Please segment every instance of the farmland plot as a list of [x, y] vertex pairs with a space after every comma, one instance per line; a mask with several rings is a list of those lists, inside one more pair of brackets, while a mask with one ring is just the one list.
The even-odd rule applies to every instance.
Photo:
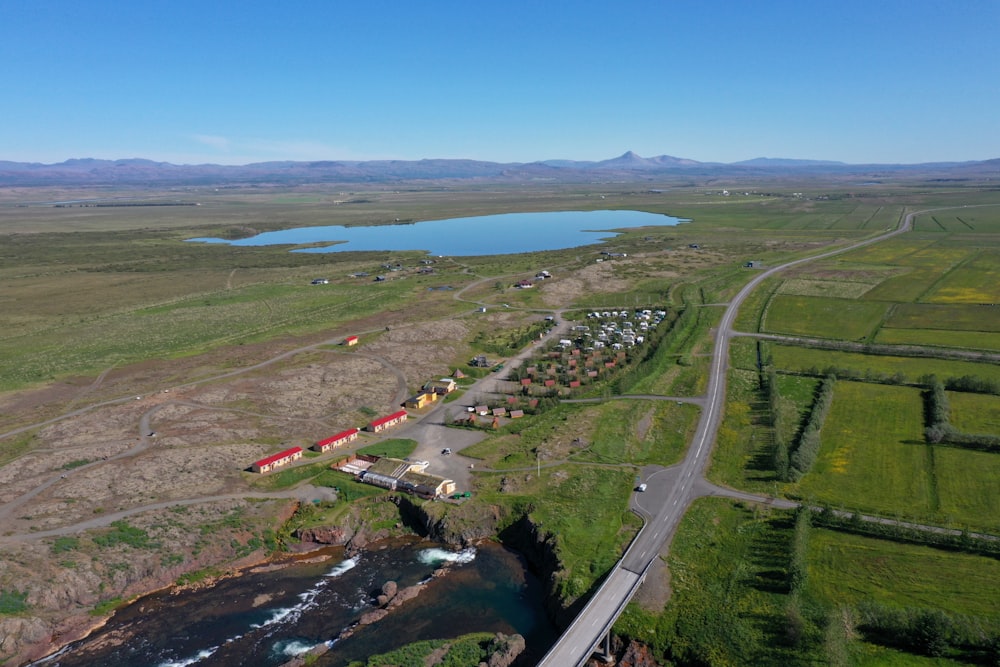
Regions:
[[923, 433], [923, 397], [917, 388], [885, 386], [839, 381], [836, 387], [833, 403], [822, 433], [823, 443], [815, 467], [802, 481], [799, 488], [803, 497], [834, 506], [849, 507], [860, 511], [935, 523], [945, 523], [997, 531], [997, 518], [1000, 514], [1000, 455], [925, 444]]
[[886, 321], [885, 327], [904, 329], [939, 329], [988, 332], [1000, 332], [1000, 306], [985, 306], [977, 304], [911, 304], [898, 304]]
[[991, 395], [967, 393], [963, 392], [948, 392], [948, 399], [951, 410], [950, 419], [951, 424], [960, 431], [967, 433], [988, 434], [1000, 435], [1000, 397]]
[[810, 372], [814, 369], [819, 372], [830, 367], [847, 369], [863, 374], [868, 372], [890, 376], [900, 373], [906, 381], [912, 382], [924, 375], [934, 375], [943, 380], [951, 377], [972, 376], [991, 380], [1000, 381], [1000, 367], [996, 364], [912, 357], [902, 357], [882, 355], [870, 355], [845, 351], [823, 350], [803, 347], [769, 344], [767, 347], [777, 368], [797, 372]]
[[857, 604], [867, 600], [903, 607], [934, 608], [957, 614], [1000, 618], [1000, 610], [996, 603], [996, 582], [1000, 580], [1000, 561], [986, 557], [951, 552], [920, 545], [903, 544], [867, 537], [819, 529], [811, 532], [809, 548], [809, 589], [821, 598], [837, 604]]
[[875, 343], [961, 348], [973, 350], [1000, 350], [1000, 334], [965, 331], [952, 331], [936, 329], [904, 329], [882, 328], [875, 337]]
[[850, 340], [863, 340], [874, 332], [882, 320], [889, 304], [842, 299], [784, 295], [776, 295], [768, 305], [762, 327], [766, 332]]
[[1000, 254], [984, 252], [969, 262], [965, 263], [947, 274], [923, 300], [934, 303], [993, 304], [1000, 303]]

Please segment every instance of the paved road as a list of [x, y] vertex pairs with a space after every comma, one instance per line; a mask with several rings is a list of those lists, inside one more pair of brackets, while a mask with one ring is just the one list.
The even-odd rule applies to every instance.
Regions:
[[704, 406], [692, 443], [684, 460], [671, 474], [669, 489], [662, 489], [661, 479], [645, 479], [648, 487], [646, 494], [634, 499], [634, 507], [648, 520], [626, 552], [588, 603], [540, 663], [538, 667], [565, 667], [584, 664], [638, 588], [650, 564], [664, 551], [691, 502], [704, 493], [703, 476], [722, 417], [726, 393], [729, 342], [734, 335], [732, 326], [741, 304], [760, 283], [775, 274], [793, 266], [818, 260], [888, 239], [910, 230], [915, 213], [909, 213], [897, 229], [861, 242], [783, 264], [762, 272], [746, 284], [728, 304], [717, 330]]

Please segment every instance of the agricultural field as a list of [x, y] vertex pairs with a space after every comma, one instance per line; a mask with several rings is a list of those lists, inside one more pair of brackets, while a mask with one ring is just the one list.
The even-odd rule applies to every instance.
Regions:
[[[1000, 365], [994, 363], [868, 354], [762, 342], [763, 347], [777, 369], [798, 373], [822, 374], [828, 368], [846, 369], [864, 377], [869, 374], [873, 379], [895, 377], [904, 382], [916, 383], [922, 376], [934, 375], [943, 380], [954, 377], [973, 376], [988, 380], [1000, 381]], [[741, 368], [749, 368], [745, 364], [756, 360], [755, 356], [741, 358]]]
[[876, 343], [941, 347], [975, 350], [992, 351], [1000, 350], [1000, 334], [991, 332], [950, 331], [942, 329], [906, 329], [882, 328], [874, 338]]
[[1000, 561], [987, 557], [947, 551], [927, 546], [905, 544], [835, 531], [814, 528], [810, 535], [808, 555], [809, 577], [809, 593], [833, 605], [855, 605], [869, 600], [898, 607], [938, 608], [953, 614], [983, 617], [1000, 622], [1000, 609], [997, 605], [996, 582], [1000, 580]]
[[1000, 306], [976, 304], [951, 304], [947, 305], [906, 303], [895, 305], [885, 323], [885, 327], [900, 329], [942, 329], [954, 331], [1000, 332]]
[[714, 454], [706, 475], [709, 480], [719, 484], [761, 493], [777, 495], [778, 491], [773, 460], [774, 448], [768, 424], [769, 419], [759, 385], [757, 372], [730, 370], [728, 382], [729, 396], [723, 421], [717, 434]]
[[778, 294], [769, 302], [762, 323], [762, 331], [771, 333], [828, 338], [852, 341], [865, 340], [875, 333], [887, 311], [887, 304], [876, 302], [842, 299], [784, 295]]
[[960, 392], [947, 392], [948, 401], [950, 408], [950, 423], [958, 430], [965, 433], [1000, 434], [1000, 397], [991, 395]]
[[701, 499], [693, 505], [681, 523], [668, 559], [673, 594], [669, 605], [662, 614], [653, 613], [637, 603], [630, 604], [614, 628], [616, 632], [641, 640], [677, 664], [820, 664], [948, 666], [966, 664], [949, 658], [930, 658], [868, 642], [857, 629], [854, 608], [870, 599], [889, 604], [942, 609], [951, 614], [995, 620], [997, 616], [992, 584], [998, 575], [995, 560], [816, 529], [810, 530], [806, 560], [808, 571], [804, 592], [795, 596], [789, 586], [794, 523], [789, 513], [750, 508], [722, 499]]
[[958, 304], [986, 304], [995, 305], [1000, 303], [1000, 255], [994, 252], [982, 252], [966, 261], [947, 274], [923, 297], [923, 301], [931, 303]]
[[800, 481], [796, 494], [810, 502], [919, 521], [989, 530], [997, 530], [996, 516], [1000, 514], [1000, 457], [953, 448], [929, 445], [924, 442], [923, 398], [919, 389], [838, 381], [834, 390], [833, 404], [821, 433], [822, 445], [814, 468]]

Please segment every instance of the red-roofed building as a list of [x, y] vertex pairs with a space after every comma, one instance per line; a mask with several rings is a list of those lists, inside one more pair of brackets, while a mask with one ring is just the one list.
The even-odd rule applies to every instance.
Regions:
[[343, 446], [357, 439], [359, 432], [358, 428], [353, 428], [317, 442], [312, 448], [316, 451], [323, 453], [335, 448]]
[[555, 384], [555, 380], [551, 379], [548, 379], [544, 381], [544, 386], [547, 387], [553, 387]]
[[259, 473], [267, 473], [277, 468], [289, 464], [303, 457], [303, 449], [297, 446], [270, 456], [255, 462], [251, 466], [251, 471]]
[[347, 346], [351, 346], [355, 345], [360, 341], [357, 335], [353, 335], [345, 338], [343, 344]]
[[374, 420], [366, 426], [366, 429], [371, 432], [377, 433], [407, 421], [407, 414], [405, 410], [401, 410], [387, 416]]
[[581, 382], [578, 380], [574, 380], [569, 382], [569, 387], [572, 388], [578, 388], [581, 386]]

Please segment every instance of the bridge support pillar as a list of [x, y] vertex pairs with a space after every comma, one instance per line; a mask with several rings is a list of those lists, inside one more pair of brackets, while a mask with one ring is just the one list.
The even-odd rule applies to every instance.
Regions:
[[607, 665], [615, 665], [615, 657], [611, 650], [611, 634], [609, 630], [604, 636], [597, 649], [594, 653], [594, 658]]

